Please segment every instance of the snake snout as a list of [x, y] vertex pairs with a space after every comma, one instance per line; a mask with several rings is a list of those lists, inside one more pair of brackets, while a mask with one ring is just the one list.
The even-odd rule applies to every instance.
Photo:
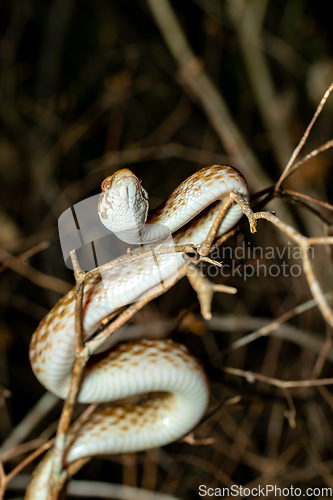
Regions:
[[135, 198], [138, 192], [137, 183], [138, 185], [138, 180], [127, 177], [123, 178], [117, 187], [118, 196], [123, 200], [126, 201], [126, 200]]
[[118, 183], [127, 184], [136, 184], [140, 182], [136, 175], [129, 169], [125, 168], [120, 170], [109, 176], [105, 178], [101, 185], [101, 190], [105, 192], [115, 187]]

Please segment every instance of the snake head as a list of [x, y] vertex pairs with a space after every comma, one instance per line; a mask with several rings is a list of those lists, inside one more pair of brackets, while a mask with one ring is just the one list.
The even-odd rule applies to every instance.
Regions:
[[102, 192], [99, 199], [98, 210], [100, 219], [104, 226], [114, 233], [121, 239], [126, 242], [136, 244], [140, 243], [140, 237], [141, 231], [147, 219], [149, 204], [148, 199], [148, 195], [137, 176], [130, 170], [125, 168], [120, 170], [109, 176], [101, 184]]

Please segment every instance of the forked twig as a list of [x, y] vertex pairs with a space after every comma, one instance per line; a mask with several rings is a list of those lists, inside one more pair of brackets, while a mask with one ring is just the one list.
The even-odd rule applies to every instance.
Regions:
[[[299, 143], [293, 152], [290, 158], [286, 167], [277, 182], [275, 187], [277, 191], [280, 190], [281, 186], [284, 181], [294, 169], [293, 169], [293, 165], [295, 160], [299, 154], [306, 142], [312, 128], [317, 119], [321, 112], [329, 96], [333, 89], [333, 82], [326, 91], [319, 104], [312, 118], [301, 139]], [[328, 141], [330, 142], [325, 144], [329, 145], [323, 150], [328, 149], [328, 147], [332, 147], [333, 143], [332, 141]], [[313, 155], [308, 157], [308, 159], [313, 156]], [[294, 167], [296, 169], [297, 164]]]
[[315, 277], [309, 255], [309, 251], [311, 244], [333, 244], [333, 238], [328, 237], [318, 238], [308, 238], [302, 235], [289, 225], [283, 222], [273, 214], [269, 212], [259, 212], [255, 214], [255, 219], [266, 219], [281, 230], [285, 234], [299, 245], [301, 252], [304, 272], [312, 294], [317, 303], [320, 310], [323, 316], [329, 325], [333, 328], [333, 311], [328, 303], [324, 293]]
[[242, 377], [246, 379], [250, 383], [254, 383], [254, 381], [264, 382], [265, 383], [277, 387], [281, 389], [304, 388], [316, 387], [329, 385], [333, 385], [333, 378], [328, 378], [308, 380], [304, 380], [290, 381], [292, 380], [285, 381], [271, 377], [266, 376], [262, 374], [251, 371], [244, 370], [231, 367], [222, 367], [222, 371], [229, 374]]
[[[318, 306], [316, 300], [312, 298], [304, 303], [303, 303], [292, 308], [291, 310], [287, 311], [258, 329], [236, 340], [229, 346], [224, 350], [220, 354], [221, 357], [228, 353], [246, 346], [247, 345], [260, 338], [268, 336], [282, 325], [292, 318], [309, 310], [310, 309]], [[332, 294], [330, 293], [325, 295], [326, 298], [331, 298]], [[307, 344], [309, 344], [309, 340], [307, 339]]]
[[[324, 208], [333, 212], [333, 205], [308, 195], [294, 191], [294, 190], [287, 189], [283, 189], [282, 195], [287, 195], [291, 197], [293, 197], [297, 200], [299, 199], [303, 199], [313, 203], [315, 203], [319, 205]], [[332, 139], [332, 143], [333, 145], [333, 141]]]
[[[306, 155], [292, 166], [292, 167], [289, 171], [284, 177], [282, 182], [277, 186], [276, 187], [277, 190], [281, 188], [281, 183], [288, 177], [293, 174], [303, 165], [311, 159], [315, 157], [333, 147], [333, 139], [331, 139], [325, 143], [312, 151]], [[328, 94], [324, 103], [325, 103], [329, 94]], [[324, 99], [325, 95], [323, 98]]]
[[2, 500], [6, 491], [8, 483], [28, 465], [46, 451], [50, 449], [54, 443], [55, 439], [51, 439], [40, 446], [33, 452], [23, 460], [13, 469], [7, 474], [5, 473], [2, 460], [0, 454], [0, 499]]

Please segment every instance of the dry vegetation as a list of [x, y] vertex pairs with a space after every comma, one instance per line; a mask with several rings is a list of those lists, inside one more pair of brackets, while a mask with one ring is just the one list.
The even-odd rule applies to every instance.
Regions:
[[8, 498], [21, 498], [34, 464], [29, 454], [44, 451], [57, 428], [62, 404], [45, 392], [32, 375], [28, 360], [28, 342], [40, 319], [74, 283], [73, 275], [64, 265], [57, 235], [57, 221], [62, 212], [77, 202], [97, 193], [102, 179], [124, 165], [140, 173], [155, 207], [186, 177], [205, 164], [228, 163], [240, 168], [249, 182], [258, 225], [256, 234], [251, 234], [246, 222], [211, 257], [223, 259], [222, 269], [205, 264], [204, 272], [212, 281], [237, 287], [237, 295], [214, 294], [212, 320], [203, 321], [196, 296], [185, 279], [137, 312], [131, 320], [131, 328], [152, 335], [169, 335], [186, 344], [201, 359], [211, 383], [211, 402], [207, 417], [190, 437], [161, 449], [123, 456], [95, 458], [82, 468], [70, 486], [77, 498], [198, 498], [199, 484], [217, 489], [237, 484], [252, 487], [271, 485], [283, 488], [333, 488], [332, 307], [332, 173], [332, 96], [321, 99], [333, 79], [332, 41], [329, 37], [329, 14], [311, 2], [242, 0], [186, 1], [172, 5], [166, 0], [131, 2], [55, 0], [51, 2], [11, 0], [0, 5], [0, 77], [0, 255], [1, 259], [0, 380], [1, 385], [0, 428], [2, 443], [1, 492]]

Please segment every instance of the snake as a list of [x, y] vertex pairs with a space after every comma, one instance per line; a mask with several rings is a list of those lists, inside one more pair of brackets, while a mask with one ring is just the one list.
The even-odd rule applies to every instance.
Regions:
[[[184, 436], [200, 422], [208, 405], [209, 389], [203, 368], [186, 347], [170, 339], [140, 339], [119, 344], [97, 356], [86, 368], [78, 398], [80, 403], [110, 403], [97, 406], [94, 413], [83, 424], [74, 423], [68, 434], [64, 467], [84, 457], [141, 451], [166, 445]], [[158, 245], [161, 240], [171, 238], [174, 245], [203, 243], [223, 203], [232, 191], [249, 200], [249, 191], [244, 176], [236, 169], [227, 165], [212, 165], [195, 172], [178, 186], [166, 201], [148, 215], [149, 201], [140, 179], [128, 168], [121, 169], [102, 181], [102, 190], [96, 210], [103, 224], [127, 244]], [[83, 340], [88, 341], [100, 327], [102, 320], [113, 312], [147, 294], [164, 279], [175, 273], [184, 263], [183, 252], [161, 255], [157, 264], [153, 257], [134, 262], [127, 262], [105, 271], [102, 276], [91, 276], [85, 283], [82, 311]], [[74, 286], [42, 320], [32, 336], [29, 353], [30, 361], [34, 374], [45, 388], [64, 400], [68, 393], [75, 356], [75, 304], [76, 290]], [[35, 470], [26, 493], [25, 499], [46, 500], [52, 464], [52, 453], [48, 452]], [[235, 203], [231, 207], [220, 225], [217, 236], [224, 234], [238, 222], [242, 215], [242, 209]], [[130, 396], [140, 396], [133, 402]]]

